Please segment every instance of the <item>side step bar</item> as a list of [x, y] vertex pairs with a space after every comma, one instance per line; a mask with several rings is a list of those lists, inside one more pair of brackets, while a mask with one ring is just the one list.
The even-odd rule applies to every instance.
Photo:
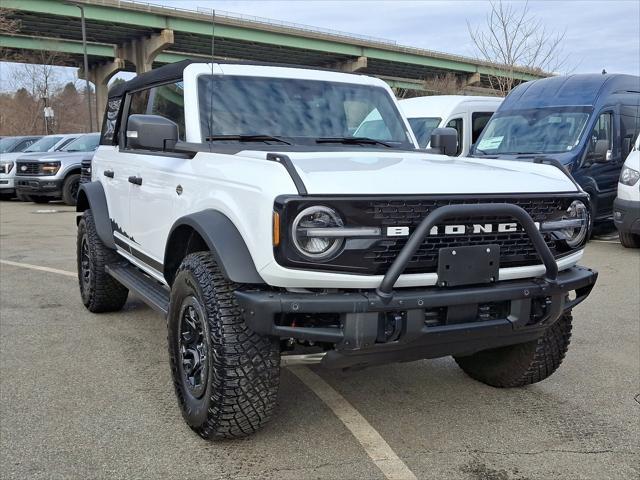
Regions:
[[135, 267], [131, 265], [114, 264], [106, 266], [106, 271], [115, 279], [134, 293], [150, 307], [166, 316], [168, 312], [169, 304], [169, 292], [164, 286]]

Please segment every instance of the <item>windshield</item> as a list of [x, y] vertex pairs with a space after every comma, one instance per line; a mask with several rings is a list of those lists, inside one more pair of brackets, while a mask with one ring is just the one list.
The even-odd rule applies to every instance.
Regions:
[[72, 152], [88, 152], [96, 150], [98, 146], [100, 137], [99, 134], [87, 134], [79, 137], [61, 149], [61, 151]]
[[[391, 146], [398, 148], [414, 148], [402, 119], [391, 97], [385, 89], [373, 86], [322, 81], [264, 77], [212, 76], [200, 76], [198, 85], [201, 129], [204, 142], [210, 137], [229, 136], [267, 136], [285, 138], [291, 143], [309, 144], [319, 140], [367, 137], [384, 142]], [[367, 129], [360, 128], [366, 117], [379, 119], [375, 128]], [[368, 147], [379, 145], [369, 142]]]
[[560, 153], [572, 150], [579, 142], [591, 110], [589, 107], [563, 107], [559, 108], [546, 108], [512, 111], [498, 112], [492, 117], [478, 141], [474, 150], [476, 154], [533, 154]]
[[422, 117], [420, 118], [409, 118], [408, 120], [411, 127], [421, 148], [425, 148], [428, 143], [429, 143], [432, 130], [438, 127], [441, 121], [441, 118], [433, 117]]
[[47, 136], [35, 142], [31, 146], [24, 150], [25, 153], [32, 152], [45, 152], [52, 148], [55, 144], [59, 142], [63, 137], [59, 136]]
[[5, 138], [0, 140], [0, 153], [4, 153], [11, 152], [16, 143], [20, 140], [19, 139], [13, 138]]

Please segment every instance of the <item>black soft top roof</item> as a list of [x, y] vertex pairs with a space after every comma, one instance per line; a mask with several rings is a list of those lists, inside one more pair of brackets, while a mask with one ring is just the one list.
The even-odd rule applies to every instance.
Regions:
[[[187, 66], [193, 63], [206, 63], [205, 60], [186, 60], [169, 64], [139, 75], [128, 81], [117, 85], [111, 88], [108, 93], [108, 98], [120, 97], [128, 92], [137, 90], [152, 85], [162, 83], [181, 78], [184, 70]], [[231, 60], [215, 60], [215, 64], [223, 64], [246, 65], [278, 67], [292, 68], [309, 70], [330, 71], [344, 73], [331, 68], [315, 66], [307, 66], [274, 62], [254, 61], [249, 60], [245, 61]], [[358, 73], [351, 73], [351, 75], [361, 75]]]
[[108, 91], [108, 98], [120, 97], [128, 92], [140, 89], [150, 85], [171, 81], [182, 77], [184, 69], [189, 65], [196, 62], [192, 60], [185, 60], [178, 62], [169, 64], [139, 75], [130, 80], [115, 86]]

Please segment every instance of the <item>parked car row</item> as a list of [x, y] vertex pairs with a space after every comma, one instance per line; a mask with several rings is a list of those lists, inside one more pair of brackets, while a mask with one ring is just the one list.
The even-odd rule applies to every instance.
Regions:
[[76, 205], [82, 161], [90, 160], [99, 143], [99, 133], [75, 134], [57, 134], [40, 137], [5, 137], [0, 142], [0, 197], [5, 198], [17, 197], [21, 201], [33, 201], [37, 203], [46, 203], [51, 200], [62, 199], [67, 205]]

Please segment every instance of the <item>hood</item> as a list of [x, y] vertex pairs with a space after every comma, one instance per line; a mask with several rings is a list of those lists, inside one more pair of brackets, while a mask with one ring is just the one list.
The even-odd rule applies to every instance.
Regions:
[[[577, 190], [572, 181], [560, 170], [554, 166], [513, 161], [452, 157], [420, 153], [404, 152], [295, 152], [287, 151], [286, 155], [291, 159], [309, 194], [326, 195], [355, 194], [369, 195], [392, 194], [467, 194], [568, 192]], [[242, 152], [248, 156], [264, 156], [265, 152]]]
[[92, 158], [95, 152], [91, 151], [89, 152], [45, 152], [33, 154], [23, 155], [17, 158], [17, 160], [25, 160], [46, 162], [51, 161], [62, 161], [73, 162], [75, 161], [80, 162], [83, 160]]

